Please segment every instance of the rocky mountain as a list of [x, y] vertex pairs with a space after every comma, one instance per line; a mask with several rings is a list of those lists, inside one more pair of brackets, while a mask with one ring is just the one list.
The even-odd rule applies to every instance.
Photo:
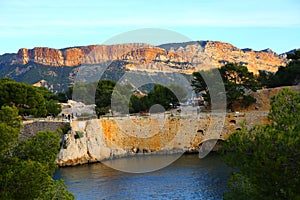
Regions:
[[[5, 54], [0, 57], [0, 77], [6, 76], [14, 79], [18, 81], [24, 81], [33, 84], [42, 81], [55, 91], [65, 89], [68, 85], [72, 84], [77, 73], [83, 65], [94, 65], [106, 63], [103, 66], [108, 69], [106, 73], [106, 78], [117, 79], [126, 71], [146, 71], [154, 73], [177, 73], [190, 74], [195, 71], [219, 67], [229, 62], [232, 62], [247, 66], [249, 70], [257, 74], [259, 70], [265, 70], [273, 72], [277, 71], [279, 66], [285, 66], [288, 62], [285, 54], [279, 55], [269, 49], [259, 51], [255, 51], [251, 49], [240, 49], [230, 44], [216, 41], [190, 41], [192, 42], [163, 44], [158, 46], [152, 46], [148, 44], [135, 43], [129, 44], [103, 45], [95, 45], [56, 49], [44, 47], [38, 47], [31, 49], [22, 48], [15, 54]], [[92, 76], [98, 72], [93, 70], [88, 73]]]
[[117, 60], [122, 55], [132, 49], [141, 48], [150, 46], [146, 44], [118, 44], [116, 45], [107, 45], [109, 46], [101, 45], [92, 45], [88, 46], [76, 47], [61, 49], [56, 49], [44, 47], [36, 47], [32, 49], [21, 48], [16, 55], [12, 56], [9, 62], [12, 64], [17, 64], [24, 65], [31, 61], [37, 63], [45, 65], [57, 67], [60, 66], [75, 66], [79, 65], [83, 63], [90, 64], [94, 64], [105, 61], [110, 60]]

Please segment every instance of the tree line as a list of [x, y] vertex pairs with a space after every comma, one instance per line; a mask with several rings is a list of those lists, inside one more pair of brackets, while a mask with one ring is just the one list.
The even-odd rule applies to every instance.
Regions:
[[114, 82], [109, 80], [101, 80], [98, 84], [96, 91], [95, 100], [96, 108], [96, 112], [100, 115], [106, 114], [111, 108], [112, 104], [115, 112], [124, 113], [131, 113], [148, 112], [152, 105], [158, 104], [162, 106], [166, 110], [173, 108], [177, 106], [186, 99], [187, 93], [185, 89], [178, 85], [172, 84], [168, 86], [164, 86], [159, 84], [154, 84], [152, 90], [146, 95], [142, 95], [140, 96], [136, 95], [132, 92], [133, 88], [127, 85], [123, 86], [122, 85], [118, 85]]
[[25, 117], [31, 115], [35, 117], [57, 116], [61, 112], [61, 108], [58, 104], [59, 100], [57, 96], [47, 89], [43, 87], [35, 87], [26, 83], [20, 83], [15, 81], [8, 78], [2, 78], [0, 81], [0, 107], [5, 106], [15, 106], [18, 110], [18, 114]]
[[82, 102], [86, 104], [96, 104], [95, 110], [98, 116], [104, 115], [110, 112], [127, 113], [133, 113], [148, 112], [151, 107], [156, 104], [160, 104], [166, 111], [177, 106], [182, 102], [186, 101], [188, 93], [186, 89], [176, 84], [172, 84], [165, 86], [158, 84], [150, 84], [146, 87], [150, 89], [149, 93], [143, 93], [139, 91], [135, 91], [138, 89], [130, 85], [121, 85], [114, 81], [110, 80], [99, 80], [98, 82], [84, 83], [77, 83], [72, 87], [71, 87], [64, 93], [59, 93], [58, 95], [60, 102], [67, 102], [68, 99], [72, 99], [75, 94], [75, 100]]
[[284, 86], [299, 85], [300, 83], [300, 50], [297, 50], [290, 54], [287, 54], [287, 59], [291, 60], [290, 61], [287, 65], [286, 67], [279, 67], [278, 71], [275, 73], [273, 73], [265, 71], [259, 71], [259, 75], [258, 79], [261, 84], [262, 87], [270, 88]]

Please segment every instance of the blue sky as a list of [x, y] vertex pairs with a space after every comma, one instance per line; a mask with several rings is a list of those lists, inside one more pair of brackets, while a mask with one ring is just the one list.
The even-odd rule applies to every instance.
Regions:
[[55, 48], [94, 44], [100, 44], [118, 34], [140, 28], [158, 28], [172, 30], [184, 35], [193, 40], [214, 40], [228, 42], [240, 48], [252, 48], [256, 50], [270, 48], [279, 54], [295, 48], [300, 48], [300, 0], [254, 0], [250, 1], [232, 0], [187, 0], [183, 1], [169, 0], [154, 0], [150, 1], [134, 0], [130, 1], [120, 0], [111, 1], [91, 0], [42, 0], [0, 0], [0, 54], [17, 52], [20, 47], [31, 48], [38, 46], [45, 46]]

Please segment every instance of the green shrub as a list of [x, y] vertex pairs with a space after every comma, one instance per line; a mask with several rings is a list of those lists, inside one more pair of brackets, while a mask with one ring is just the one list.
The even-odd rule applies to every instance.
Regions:
[[64, 140], [63, 145], [63, 149], [67, 149], [68, 144], [66, 140]]
[[62, 126], [62, 130], [63, 134], [67, 134], [71, 129], [71, 125], [68, 123], [67, 122], [64, 126], [63, 128]]
[[84, 132], [82, 131], [75, 131], [74, 139], [75, 137], [75, 139], [82, 138], [84, 136]]

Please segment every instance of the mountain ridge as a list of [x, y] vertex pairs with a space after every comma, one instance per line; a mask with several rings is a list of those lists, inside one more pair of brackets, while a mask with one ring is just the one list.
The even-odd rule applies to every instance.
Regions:
[[[246, 66], [252, 72], [257, 74], [259, 70], [264, 70], [272, 72], [276, 72], [279, 66], [286, 66], [288, 60], [285, 53], [279, 55], [269, 48], [264, 50], [258, 51], [248, 48], [240, 49], [229, 43], [207, 40], [203, 41], [192, 41], [180, 43], [168, 43], [155, 46], [144, 43], [133, 43], [109, 45], [94, 45], [71, 47], [57, 49], [46, 47], [36, 47], [32, 49], [21, 48], [17, 53], [8, 53], [0, 56], [0, 77], [6, 76], [19, 81], [25, 81], [32, 84], [44, 79], [54, 88], [66, 87], [74, 82], [74, 78], [80, 67], [86, 64], [90, 65], [101, 63], [109, 63], [104, 66], [111, 66], [109, 73], [106, 78], [119, 77], [127, 70], [134, 71], [146, 71], [150, 72], [175, 73], [191, 74], [195, 71], [206, 70], [213, 68], [220, 67], [225, 64], [231, 62]], [[97, 73], [95, 70], [89, 73]], [[64, 83], [59, 82], [64, 80]]]
[[[161, 48], [168, 52], [173, 51], [181, 57], [188, 57], [187, 62], [193, 63], [195, 57], [201, 54], [200, 59], [204, 58], [203, 54], [207, 54], [205, 58], [214, 56], [215, 52], [219, 51], [223, 51], [224, 53], [219, 52], [216, 58], [213, 58], [214, 61], [222, 61], [248, 63], [246, 58], [242, 58], [248, 54], [258, 54], [251, 57], [260, 57], [260, 54], [267, 53], [262, 56], [270, 58], [269, 65], [273, 67], [284, 66], [287, 62], [285, 54], [279, 54], [279, 55], [269, 48], [263, 50], [257, 51], [249, 48], [241, 49], [238, 48], [229, 43], [208, 40], [206, 41], [192, 41], [180, 43], [168, 43], [155, 46], [143, 43], [116, 44], [114, 45], [94, 45], [70, 47], [59, 49], [44, 47], [35, 47], [32, 49], [20, 48], [17, 53], [4, 54], [0, 56], [0, 64], [4, 63], [7, 65], [17, 64], [24, 65], [30, 61], [49, 66], [77, 66], [84, 63], [89, 64], [94, 64], [100, 61], [114, 60], [119, 59], [122, 55], [134, 50], [142, 48]], [[189, 52], [187, 51], [192, 48], [198, 47], [198, 50], [202, 48], [202, 52]], [[276, 69], [267, 69], [265, 65], [261, 65], [261, 70], [276, 71]], [[228, 55], [233, 54], [236, 50], [237, 53], [229, 59], [225, 59], [225, 53]], [[249, 70], [257, 73], [258, 69], [255, 69], [255, 66], [250, 66]], [[92, 59], [90, 54], [93, 54], [94, 58]], [[203, 61], [198, 59], [198, 63]], [[254, 65], [261, 62], [256, 62]], [[224, 62], [218, 62], [221, 64]], [[220, 65], [215, 63], [214, 65]]]

